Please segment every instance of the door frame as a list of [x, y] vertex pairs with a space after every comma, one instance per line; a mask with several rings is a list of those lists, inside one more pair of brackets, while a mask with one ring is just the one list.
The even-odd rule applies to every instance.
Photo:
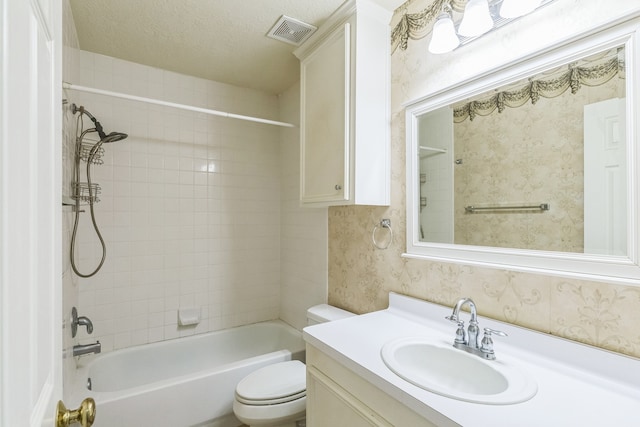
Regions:
[[62, 311], [61, 210], [62, 92], [61, 84], [62, 56], [62, 2], [58, 0], [0, 0], [0, 42], [1, 48], [0, 87], [0, 383], [0, 426], [52, 426], [56, 402], [62, 397]]

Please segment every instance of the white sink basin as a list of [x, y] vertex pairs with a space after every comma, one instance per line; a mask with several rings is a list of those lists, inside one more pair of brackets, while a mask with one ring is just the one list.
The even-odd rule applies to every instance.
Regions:
[[447, 397], [470, 402], [501, 405], [523, 402], [533, 397], [537, 391], [537, 384], [533, 379], [517, 368], [498, 359], [491, 361], [484, 360], [477, 356], [455, 348], [449, 343], [435, 338], [419, 337], [410, 337], [393, 340], [384, 345], [381, 351], [382, 359], [389, 369], [405, 380], [421, 388]]

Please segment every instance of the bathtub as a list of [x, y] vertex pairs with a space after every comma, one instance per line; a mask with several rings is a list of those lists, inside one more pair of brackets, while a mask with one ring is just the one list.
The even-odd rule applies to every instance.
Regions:
[[[292, 359], [304, 360], [304, 342], [299, 331], [280, 321], [270, 321], [203, 334], [124, 349], [88, 358], [81, 358], [76, 374], [77, 380], [67, 400], [75, 405], [87, 397], [92, 397], [96, 402], [95, 427], [235, 427], [241, 425], [233, 415], [232, 406], [236, 384], [249, 373], [263, 366]], [[92, 390], [87, 389], [90, 381]]]

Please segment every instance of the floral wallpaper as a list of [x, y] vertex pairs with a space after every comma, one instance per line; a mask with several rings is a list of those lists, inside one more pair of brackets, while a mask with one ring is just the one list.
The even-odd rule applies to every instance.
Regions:
[[[391, 134], [391, 204], [387, 207], [353, 206], [329, 208], [329, 303], [357, 313], [363, 313], [387, 308], [388, 293], [392, 291], [451, 306], [460, 297], [467, 296], [474, 299], [481, 315], [640, 358], [640, 288], [622, 285], [448, 263], [410, 259], [401, 257], [406, 248], [405, 179], [405, 124], [403, 104], [497, 66], [544, 48], [610, 21], [622, 14], [640, 9], [634, 1], [618, 0], [615, 12], [597, 0], [584, 0], [578, 9], [572, 0], [558, 0], [534, 14], [511, 24], [447, 55], [435, 56], [427, 53], [428, 37], [420, 40], [411, 40], [407, 50], [396, 50], [391, 58], [392, 79]], [[385, 250], [376, 249], [371, 238], [372, 231], [382, 218], [390, 218], [394, 235], [392, 244]], [[430, 4], [430, 0], [412, 0], [399, 9], [391, 24], [399, 21], [398, 14], [420, 11]]]
[[[454, 169], [455, 191], [454, 203], [455, 223], [455, 243], [464, 244], [573, 252], [583, 252], [584, 244], [583, 151], [583, 106], [624, 95], [625, 80], [615, 77], [602, 86], [590, 87], [584, 86], [575, 95], [568, 91], [556, 98], [542, 98], [535, 104], [528, 103], [517, 108], [507, 108], [501, 113], [496, 110], [488, 116], [477, 116], [472, 122], [468, 119], [454, 125], [455, 159], [461, 159]], [[550, 204], [550, 211], [488, 212], [469, 214], [465, 212], [465, 206], [536, 205], [542, 203]]]

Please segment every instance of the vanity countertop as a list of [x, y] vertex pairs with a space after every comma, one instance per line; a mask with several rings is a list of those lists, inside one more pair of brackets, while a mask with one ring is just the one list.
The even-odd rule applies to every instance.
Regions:
[[[402, 337], [435, 336], [454, 339], [456, 326], [443, 318], [451, 313], [451, 308], [392, 293], [388, 309], [305, 328], [304, 337], [306, 341], [422, 416], [440, 426], [532, 426], [637, 426], [640, 407], [640, 360], [485, 318], [479, 317], [480, 328], [488, 327], [506, 332], [510, 336], [494, 338], [497, 359], [515, 365], [532, 376], [538, 384], [537, 394], [528, 401], [510, 405], [490, 405], [464, 402], [426, 391], [400, 378], [387, 367], [380, 356], [381, 349], [386, 342]], [[461, 318], [468, 319], [468, 313], [462, 313]]]

